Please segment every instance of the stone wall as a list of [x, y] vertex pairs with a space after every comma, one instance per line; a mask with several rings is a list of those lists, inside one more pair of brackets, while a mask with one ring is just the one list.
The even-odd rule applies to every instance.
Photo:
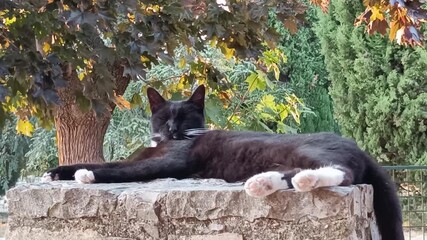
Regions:
[[180, 180], [166, 179], [147, 183], [105, 184], [82, 185], [71, 182], [38, 183], [21, 185], [8, 191], [9, 215], [8, 240], [44, 240], [48, 239], [75, 240], [103, 239], [112, 240], [136, 239], [203, 240], [231, 240], [274, 239], [299, 240], [315, 239], [360, 240], [378, 239], [372, 212], [372, 186], [364, 185], [320, 189], [305, 193], [299, 193], [292, 190], [280, 191], [264, 199], [253, 198], [246, 195], [241, 184], [228, 184], [218, 180]]

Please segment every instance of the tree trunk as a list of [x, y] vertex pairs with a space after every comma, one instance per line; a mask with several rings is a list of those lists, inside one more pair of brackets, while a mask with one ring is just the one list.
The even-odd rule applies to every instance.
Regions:
[[[81, 163], [99, 163], [104, 161], [103, 150], [103, 143], [105, 134], [111, 118], [111, 113], [114, 109], [115, 105], [109, 102], [104, 98], [98, 97], [98, 100], [104, 99], [103, 101], [110, 107], [111, 111], [101, 116], [97, 116], [93, 110], [87, 111], [82, 111], [78, 105], [76, 99], [76, 93], [83, 92], [83, 84], [77, 77], [73, 69], [68, 69], [64, 75], [67, 82], [67, 87], [58, 90], [58, 95], [63, 103], [54, 110], [54, 117], [57, 134], [57, 142], [59, 158], [59, 165], [67, 165]], [[112, 68], [112, 73], [116, 80], [116, 95], [122, 95], [129, 83], [129, 77], [123, 77], [123, 68], [119, 62], [116, 62]]]
[[57, 140], [59, 159], [59, 165], [68, 165], [78, 163], [99, 163], [104, 161], [103, 154], [103, 143], [105, 134], [111, 117], [96, 118], [91, 111], [87, 113], [82, 113], [77, 116], [71, 116], [68, 114], [55, 117], [55, 122], [57, 133]]

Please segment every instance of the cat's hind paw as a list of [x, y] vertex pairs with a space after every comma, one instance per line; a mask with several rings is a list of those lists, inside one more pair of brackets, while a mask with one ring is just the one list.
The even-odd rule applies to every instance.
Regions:
[[282, 179], [283, 175], [282, 173], [276, 172], [270, 171], [272, 172], [267, 172], [255, 175], [247, 180], [244, 187], [247, 194], [254, 197], [264, 197], [269, 195], [280, 189], [287, 189], [288, 185], [286, 181]]
[[301, 192], [305, 192], [310, 191], [315, 188], [318, 187], [319, 178], [316, 172], [316, 170], [312, 170], [311, 169], [307, 170], [304, 170], [298, 173], [291, 179], [292, 183], [293, 186], [295, 190]]
[[93, 172], [86, 169], [80, 169], [76, 171], [74, 175], [75, 180], [79, 183], [85, 184], [89, 184], [94, 182], [95, 181], [95, 177]]

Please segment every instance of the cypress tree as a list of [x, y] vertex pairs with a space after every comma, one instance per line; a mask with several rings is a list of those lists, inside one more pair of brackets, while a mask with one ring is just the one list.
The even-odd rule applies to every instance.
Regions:
[[356, 16], [363, 11], [363, 5], [358, 1], [332, 1], [327, 15], [319, 14], [320, 19], [315, 30], [321, 41], [321, 47], [332, 84], [330, 91], [334, 104], [335, 116], [343, 134], [356, 140], [360, 146], [367, 150], [379, 160], [387, 164], [427, 164], [427, 156], [427, 51], [420, 47], [413, 48], [399, 46], [391, 42], [385, 37], [376, 35], [370, 36], [364, 33], [364, 27], [354, 28], [353, 24]]
[[309, 107], [314, 114], [307, 113], [302, 115], [300, 129], [302, 133], [327, 131], [332, 132], [338, 132], [338, 126], [333, 117], [333, 107], [331, 98], [329, 95], [328, 90], [330, 83], [327, 73], [323, 55], [320, 50], [320, 42], [314, 30], [313, 26], [318, 20], [316, 12], [316, 8], [313, 7], [308, 10], [305, 25], [299, 28], [295, 34], [291, 34], [288, 30], [281, 28], [277, 25], [283, 37], [281, 44], [288, 59], [287, 63], [283, 70], [286, 74], [289, 85], [300, 99], [302, 99], [307, 107]]

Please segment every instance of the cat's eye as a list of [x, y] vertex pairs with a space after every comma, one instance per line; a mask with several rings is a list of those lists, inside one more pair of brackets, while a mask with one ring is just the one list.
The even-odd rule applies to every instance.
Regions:
[[157, 119], [159, 121], [165, 122], [168, 121], [168, 117], [166, 116], [158, 116]]

